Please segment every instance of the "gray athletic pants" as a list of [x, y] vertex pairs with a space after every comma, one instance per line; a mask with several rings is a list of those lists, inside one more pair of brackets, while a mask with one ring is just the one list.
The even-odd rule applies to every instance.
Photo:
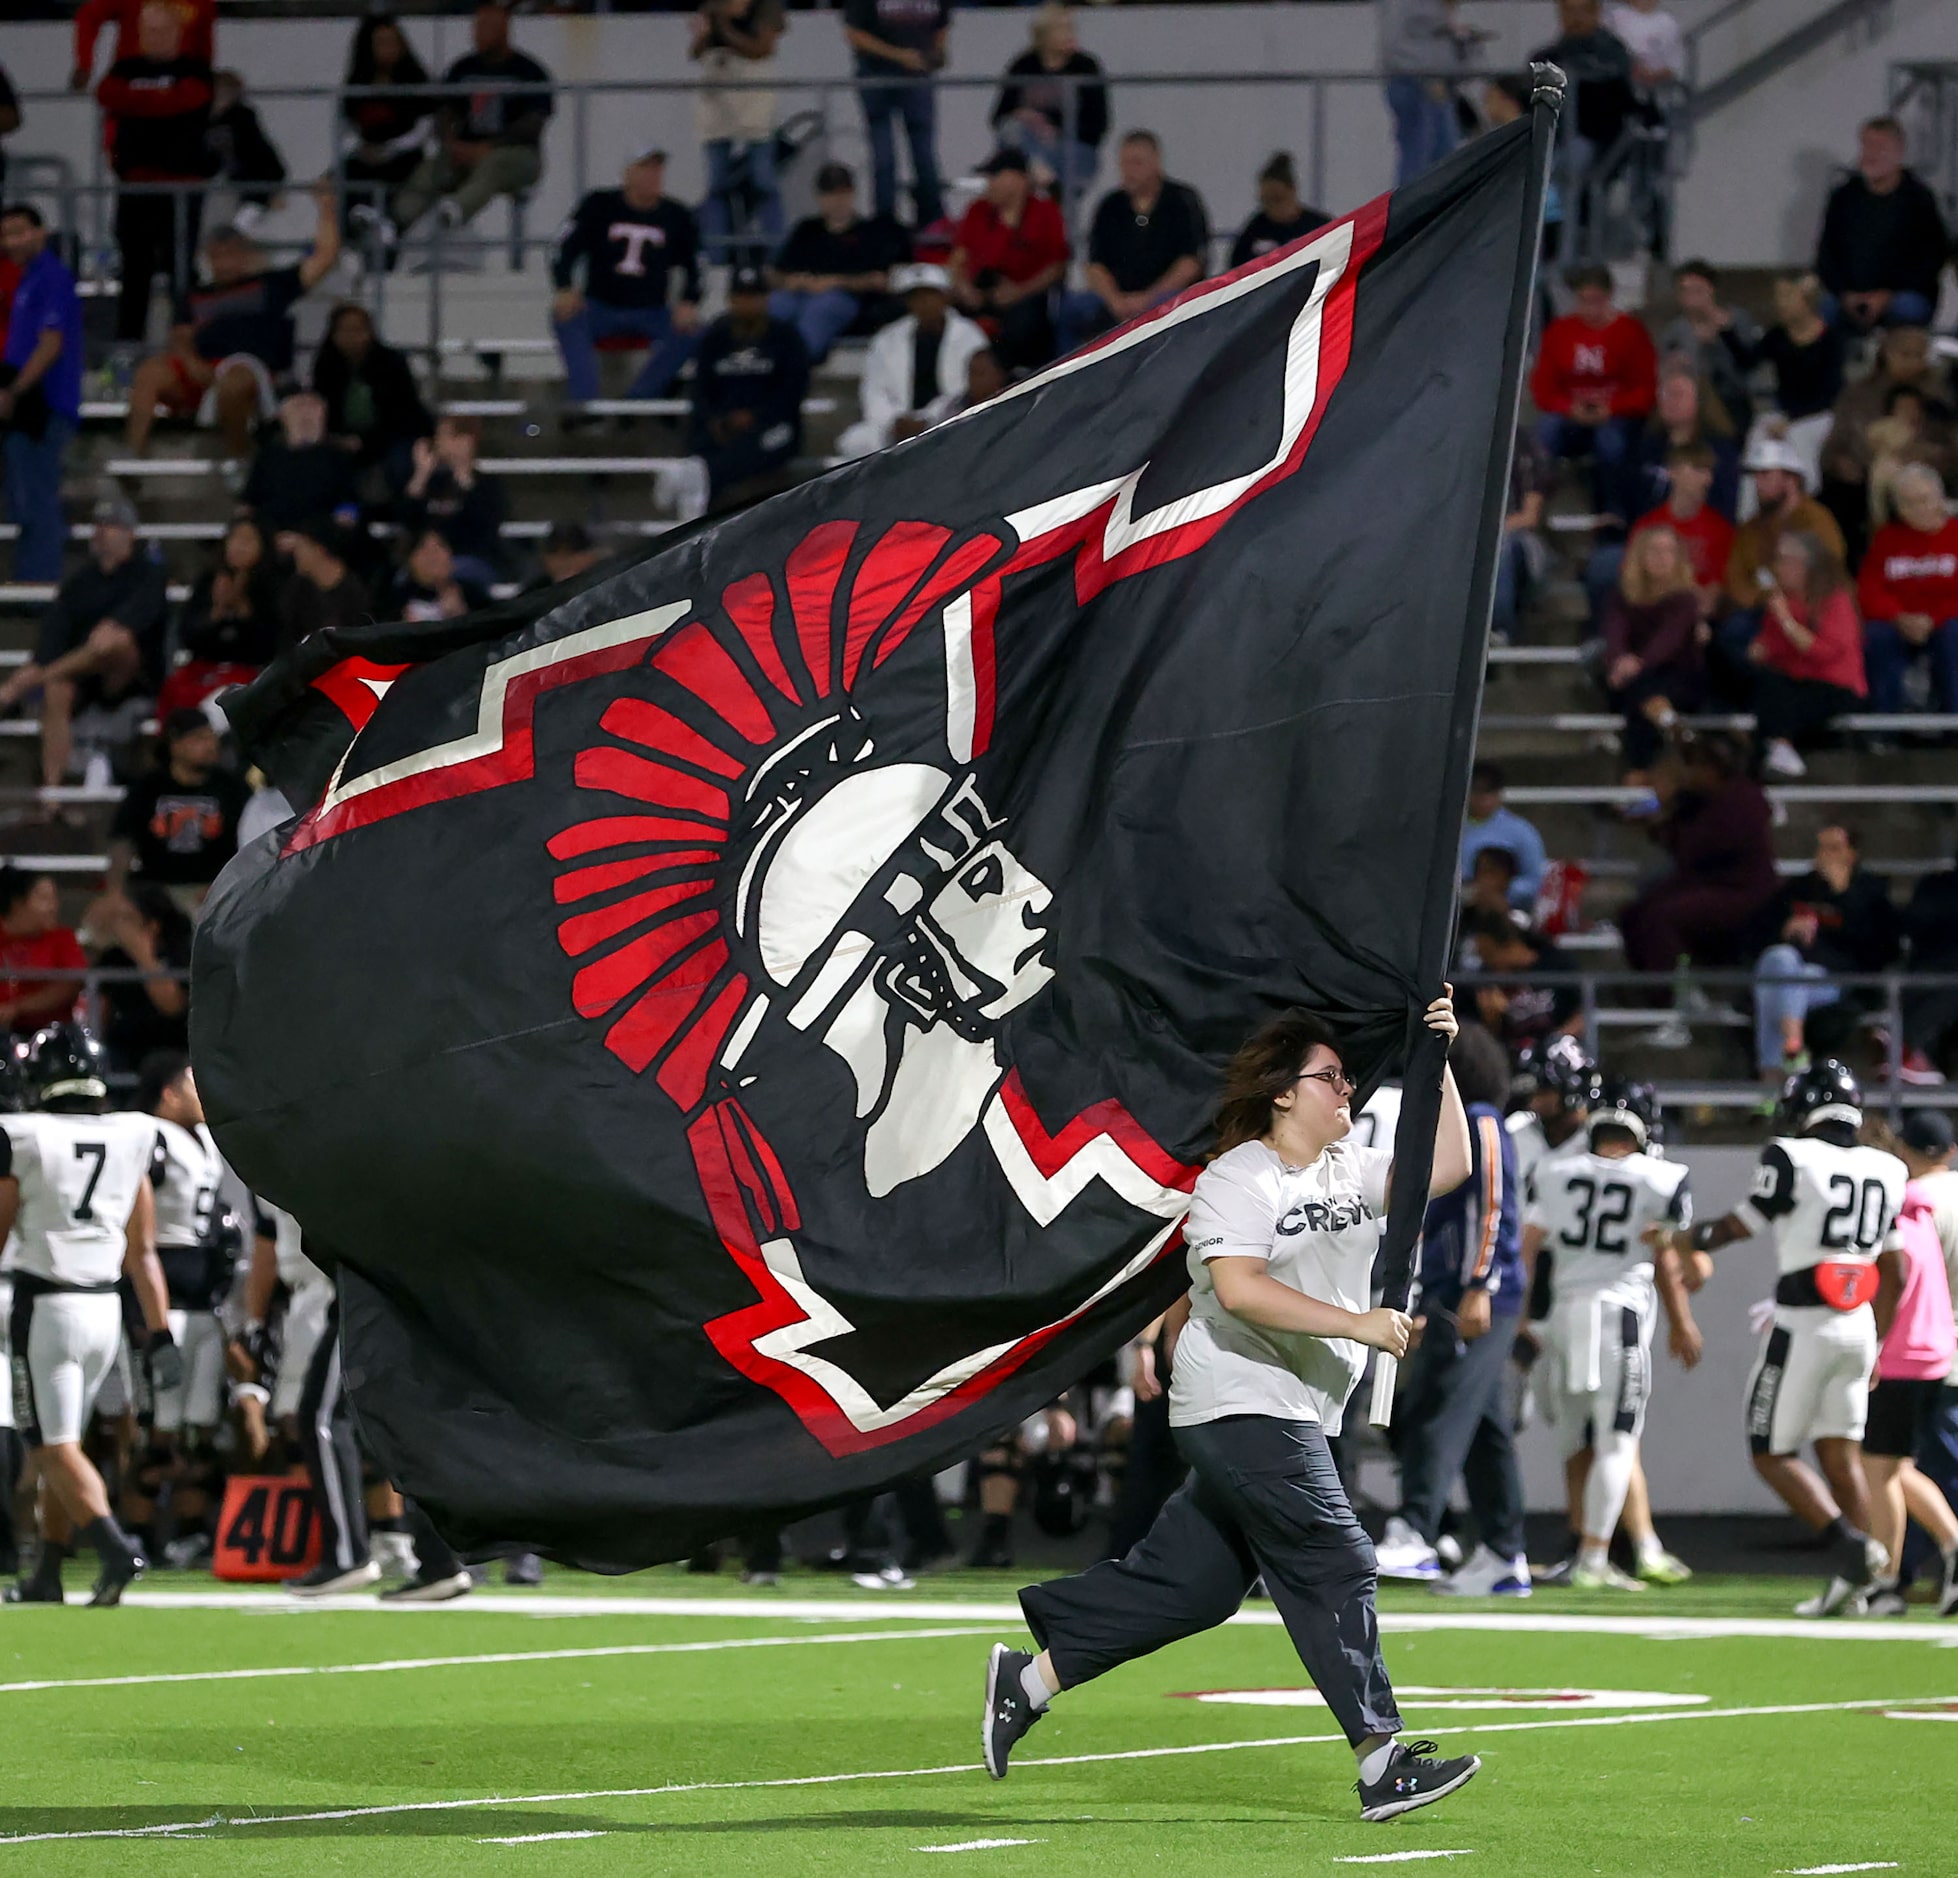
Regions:
[[1261, 1416], [1239, 1416], [1173, 1430], [1177, 1445], [1193, 1472], [1131, 1553], [1075, 1576], [1028, 1587], [1019, 1596], [1028, 1623], [1065, 1689], [1222, 1622], [1237, 1610], [1253, 1580], [1261, 1574], [1303, 1664], [1350, 1742], [1396, 1733], [1402, 1726], [1380, 1650], [1374, 1599], [1377, 1566], [1373, 1547], [1352, 1511], [1319, 1426]]

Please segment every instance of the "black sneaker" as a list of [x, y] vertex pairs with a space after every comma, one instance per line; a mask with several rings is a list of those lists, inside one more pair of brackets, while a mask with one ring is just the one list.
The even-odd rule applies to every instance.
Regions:
[[1943, 1575], [1938, 1607], [1938, 1616], [1947, 1618], [1958, 1614], [1958, 1553], [1943, 1559]]
[[540, 1587], [544, 1578], [543, 1564], [539, 1556], [531, 1551], [509, 1555], [504, 1564], [504, 1581], [507, 1585], [523, 1587]]
[[1438, 1800], [1466, 1784], [1481, 1768], [1479, 1757], [1469, 1755], [1445, 1760], [1434, 1759], [1439, 1744], [1432, 1740], [1397, 1742], [1394, 1756], [1378, 1782], [1356, 1782], [1363, 1822], [1382, 1822]]
[[34, 1576], [6, 1587], [4, 1601], [11, 1604], [51, 1603], [56, 1604], [65, 1603], [65, 1595], [60, 1580]]
[[1012, 1747], [1042, 1718], [1044, 1710], [1036, 1709], [1025, 1693], [1021, 1673], [1034, 1659], [1030, 1654], [995, 1644], [990, 1653], [986, 1680], [985, 1707], [982, 1723], [982, 1747], [986, 1770], [996, 1780], [1005, 1778]]
[[119, 1604], [125, 1590], [147, 1570], [148, 1561], [138, 1549], [131, 1547], [118, 1558], [105, 1562], [88, 1599], [89, 1607], [112, 1608]]

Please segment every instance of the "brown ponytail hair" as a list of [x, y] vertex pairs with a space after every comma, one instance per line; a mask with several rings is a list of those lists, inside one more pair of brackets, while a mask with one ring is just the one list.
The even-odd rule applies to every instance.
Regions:
[[1264, 1135], [1271, 1127], [1273, 1103], [1296, 1081], [1315, 1046], [1339, 1049], [1334, 1032], [1321, 1018], [1295, 1008], [1268, 1020], [1238, 1049], [1227, 1068], [1214, 1122], [1217, 1156]]

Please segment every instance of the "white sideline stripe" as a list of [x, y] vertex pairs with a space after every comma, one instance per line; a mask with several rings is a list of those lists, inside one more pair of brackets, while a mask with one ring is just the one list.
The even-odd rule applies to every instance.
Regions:
[[1431, 1849], [1427, 1850], [1408, 1850], [1368, 1855], [1349, 1855], [1336, 1857], [1330, 1862], [1346, 1864], [1370, 1864], [1393, 1863], [1452, 1858], [1472, 1855], [1471, 1849]]
[[1885, 1718], [1911, 1721], [1958, 1722], [1958, 1709], [1944, 1710], [1922, 1710], [1898, 1709], [1885, 1711]]
[[[836, 1773], [742, 1781], [678, 1782], [655, 1786], [392, 1803], [295, 1813], [265, 1813], [227, 1819], [214, 1815], [203, 1819], [138, 1827], [0, 1835], [0, 1845], [78, 1840], [147, 1838], [202, 1831], [215, 1827], [245, 1828], [427, 1813], [645, 1798], [694, 1793], [774, 1790], [971, 1774], [983, 1771], [983, 1763], [969, 1762], [917, 1768]], [[1506, 1723], [1437, 1727], [1434, 1732], [1483, 1734], [1856, 1711], [1899, 1707], [1899, 1698], [1575, 1717], [1561, 1716]], [[1019, 1767], [1061, 1767], [1176, 1758], [1257, 1749], [1347, 1743], [1343, 1733], [1262, 1738], [1050, 1757], [1024, 1757]]]
[[808, 1632], [792, 1635], [685, 1642], [604, 1646], [523, 1652], [500, 1652], [414, 1659], [391, 1659], [339, 1665], [292, 1665], [62, 1679], [30, 1680], [0, 1683], [0, 1695], [45, 1691], [365, 1674], [485, 1665], [716, 1652], [722, 1650], [964, 1637], [990, 1634], [990, 1628], [962, 1627], [841, 1633]]
[[1840, 1874], [1882, 1869], [1899, 1869], [1898, 1861], [1825, 1864], [1806, 1868], [1783, 1868], [1785, 1878], [1819, 1878], [1825, 1874]]
[[486, 1838], [478, 1840], [478, 1844], [511, 1846], [556, 1841], [591, 1839], [608, 1835], [605, 1831], [597, 1829], [576, 1829], [536, 1834]]
[[1044, 1839], [1006, 1838], [985, 1838], [971, 1841], [921, 1846], [915, 1849], [923, 1853], [961, 1853], [982, 1850], [1047, 1843]]

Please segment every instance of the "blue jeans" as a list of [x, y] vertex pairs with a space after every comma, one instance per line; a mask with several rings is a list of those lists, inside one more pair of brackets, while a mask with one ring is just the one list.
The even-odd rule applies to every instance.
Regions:
[[1508, 643], [1513, 639], [1519, 623], [1520, 603], [1529, 586], [1529, 563], [1528, 552], [1520, 536], [1514, 533], [1505, 533], [1499, 549], [1492, 619], [1492, 633], [1499, 642]]
[[1555, 415], [1544, 415], [1538, 419], [1538, 439], [1541, 447], [1553, 457], [1570, 458], [1589, 454], [1593, 460], [1592, 499], [1595, 510], [1603, 512], [1617, 489], [1622, 469], [1631, 453], [1641, 420], [1627, 417], [1609, 418], [1594, 427]]
[[66, 532], [61, 500], [61, 484], [65, 454], [76, 428], [69, 419], [51, 415], [42, 438], [32, 439], [16, 428], [7, 432], [4, 441], [6, 505], [19, 530], [14, 557], [15, 578], [21, 581], [58, 582], [62, 576]]
[[597, 341], [616, 335], [636, 335], [650, 342], [646, 361], [628, 389], [631, 398], [654, 398], [663, 395], [700, 344], [698, 335], [681, 335], [674, 330], [671, 312], [665, 307], [639, 309], [614, 307], [589, 300], [570, 320], [554, 323], [554, 331], [566, 369], [566, 398], [580, 403], [600, 396]]
[[[728, 139], [715, 139], [704, 145], [708, 172], [708, 190], [698, 212], [705, 254], [716, 264], [730, 259], [730, 248], [765, 246], [770, 255], [781, 246], [784, 234], [784, 210], [776, 178], [773, 142], [738, 143]], [[762, 240], [742, 239], [758, 226]]]
[[838, 287], [815, 293], [782, 289], [771, 294], [768, 308], [773, 317], [795, 326], [813, 365], [820, 363], [856, 319], [862, 307], [857, 296]]
[[[1884, 326], [1929, 326], [1935, 311], [1932, 302], [1917, 292], [1901, 290], [1894, 292], [1885, 313], [1877, 324]], [[1834, 295], [1824, 294], [1818, 310], [1830, 325], [1844, 324], [1841, 301]]]
[[1904, 680], [1908, 666], [1919, 658], [1929, 661], [1935, 702], [1941, 711], [1958, 711], [1958, 618], [1936, 624], [1925, 646], [1911, 645], [1891, 620], [1868, 620], [1865, 630], [1865, 662], [1872, 709], [1890, 714], [1905, 709]]
[[[1782, 943], [1767, 947], [1757, 961], [1754, 986], [1757, 1063], [1762, 1070], [1779, 1071], [1784, 1061], [1783, 1040], [1784, 1023], [1803, 1021], [1812, 1009], [1836, 1003], [1840, 995], [1838, 988], [1824, 982], [1827, 968], [1804, 959], [1793, 945]], [[1764, 983], [1770, 977], [1797, 978], [1805, 982]]]
[[1452, 97], [1438, 100], [1430, 95], [1425, 81], [1413, 77], [1391, 76], [1386, 80], [1385, 97], [1393, 119], [1397, 153], [1395, 187], [1403, 187], [1442, 161], [1458, 146], [1459, 134]]
[[896, 124], [902, 119], [910, 153], [916, 226], [923, 227], [939, 220], [944, 215], [935, 144], [936, 120], [935, 88], [929, 80], [915, 84], [889, 83], [863, 87], [861, 99], [872, 156], [874, 206], [877, 213], [897, 219], [897, 173]]

